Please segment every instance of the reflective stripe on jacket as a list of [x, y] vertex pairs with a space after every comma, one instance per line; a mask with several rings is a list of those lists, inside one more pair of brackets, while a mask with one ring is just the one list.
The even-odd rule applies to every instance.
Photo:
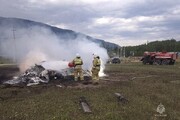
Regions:
[[76, 65], [74, 66], [78, 65], [82, 65], [83, 63], [82, 59], [80, 58], [75, 58], [73, 61], [73, 63]]
[[100, 59], [96, 58], [94, 58], [93, 62], [93, 66], [96, 67], [100, 67], [101, 63]]

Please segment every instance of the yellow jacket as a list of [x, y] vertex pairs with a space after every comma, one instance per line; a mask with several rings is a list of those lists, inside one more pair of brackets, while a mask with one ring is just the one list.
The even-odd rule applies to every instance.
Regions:
[[99, 60], [96, 56], [93, 61], [93, 67], [100, 67], [101, 63], [100, 58]]
[[73, 61], [73, 64], [76, 66], [74, 67], [79, 66], [83, 65], [83, 62], [81, 58], [80, 57], [76, 57]]

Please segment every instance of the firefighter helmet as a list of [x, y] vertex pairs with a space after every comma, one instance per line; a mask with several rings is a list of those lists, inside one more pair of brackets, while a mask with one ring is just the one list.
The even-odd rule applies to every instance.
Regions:
[[79, 53], [76, 53], [76, 57], [80, 57]]

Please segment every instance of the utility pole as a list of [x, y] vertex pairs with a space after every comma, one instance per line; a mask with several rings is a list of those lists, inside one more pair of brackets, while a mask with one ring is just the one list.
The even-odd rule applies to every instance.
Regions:
[[146, 46], [146, 51], [148, 51], [148, 41], [147, 39]]
[[2, 55], [1, 49], [2, 45], [1, 47], [2, 42], [1, 44], [2, 39], [1, 41], [2, 38], [0, 38], [0, 58]]
[[125, 46], [124, 48], [124, 59], [125, 57]]
[[14, 60], [12, 60], [16, 63], [17, 63], [16, 58], [16, 54], [17, 50], [16, 46], [16, 42], [15, 38], [16, 40], [15, 31], [16, 31], [14, 27], [14, 24], [13, 26], [13, 30], [12, 28], [13, 33], [13, 37], [14, 47]]
[[118, 45], [117, 52], [117, 57], [120, 57], [120, 49]]
[[123, 47], [121, 47], [120, 56], [121, 58], [123, 55]]

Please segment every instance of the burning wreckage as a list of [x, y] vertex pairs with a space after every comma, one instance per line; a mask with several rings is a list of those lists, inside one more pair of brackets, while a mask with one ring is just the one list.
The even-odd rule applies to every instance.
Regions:
[[[16, 77], [15, 77], [11, 80], [6, 81], [2, 84], [9, 86], [30, 86], [39, 84], [44, 83], [44, 84], [48, 83], [53, 80], [56, 80], [60, 82], [61, 83], [68, 81], [73, 81], [74, 79], [74, 69], [71, 67], [67, 67], [63, 69], [59, 70], [46, 69], [43, 65], [35, 64], [35, 65], [26, 70], [25, 72]], [[85, 81], [87, 81], [91, 80], [91, 74], [89, 70], [83, 70], [84, 78]]]

